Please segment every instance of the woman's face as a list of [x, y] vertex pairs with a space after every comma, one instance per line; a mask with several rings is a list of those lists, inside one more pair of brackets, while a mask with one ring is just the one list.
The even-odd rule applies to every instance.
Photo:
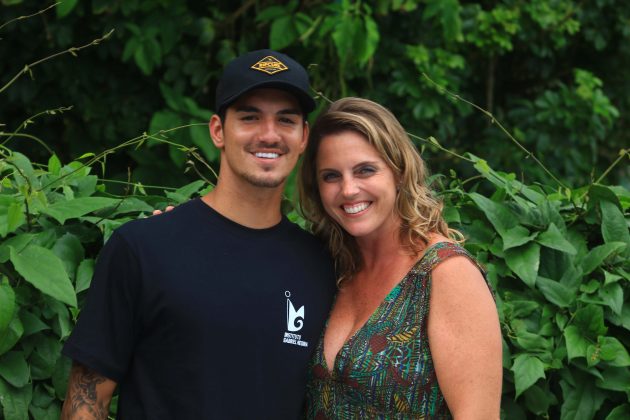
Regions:
[[362, 134], [352, 131], [345, 131], [329, 135], [322, 138], [316, 156], [316, 166], [317, 180], [323, 207], [330, 217], [337, 221], [349, 234], [359, 239], [391, 239], [391, 234], [399, 232], [400, 220], [395, 211], [396, 187], [397, 183], [394, 174], [377, 151]]

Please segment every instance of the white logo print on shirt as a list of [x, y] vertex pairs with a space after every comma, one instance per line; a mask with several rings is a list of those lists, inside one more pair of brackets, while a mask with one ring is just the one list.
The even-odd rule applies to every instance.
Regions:
[[305, 307], [301, 306], [297, 311], [290, 299], [291, 291], [285, 291], [286, 303], [286, 310], [287, 328], [288, 332], [284, 332], [283, 343], [291, 344], [303, 347], [308, 347], [308, 342], [301, 340], [301, 335], [294, 333], [301, 330], [304, 324], [305, 314]]

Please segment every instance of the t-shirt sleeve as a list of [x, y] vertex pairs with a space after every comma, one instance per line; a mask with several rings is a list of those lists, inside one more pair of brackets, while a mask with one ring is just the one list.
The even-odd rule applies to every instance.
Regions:
[[136, 257], [122, 235], [115, 232], [103, 248], [98, 258], [86, 303], [79, 315], [78, 322], [63, 349], [63, 354], [91, 369], [119, 383], [128, 369], [137, 335], [139, 294], [141, 281], [141, 271]]

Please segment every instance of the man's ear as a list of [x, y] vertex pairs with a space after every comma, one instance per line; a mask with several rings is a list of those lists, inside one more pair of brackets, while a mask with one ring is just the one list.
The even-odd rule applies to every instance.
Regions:
[[223, 125], [218, 115], [214, 114], [211, 118], [209, 122], [209, 130], [210, 136], [214, 144], [218, 149], [222, 150], [224, 146], [224, 138]]

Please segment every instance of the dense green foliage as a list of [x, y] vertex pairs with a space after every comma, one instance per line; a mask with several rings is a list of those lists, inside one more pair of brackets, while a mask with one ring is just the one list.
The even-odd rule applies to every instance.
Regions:
[[[530, 181], [549, 180], [522, 152], [512, 147], [490, 121], [478, 117], [468, 105], [445, 95], [421, 74], [426, 73], [432, 80], [489, 110], [569, 186], [583, 185], [599, 175], [629, 142], [630, 87], [630, 3], [624, 0], [550, 0], [465, 2], [456, 0], [288, 1], [250, 0], [246, 1], [104, 0], [64, 0], [54, 11], [2, 27], [0, 34], [0, 86], [35, 59], [74, 46], [84, 45], [115, 28], [113, 35], [96, 50], [79, 51], [80, 61], [70, 56], [31, 69], [28, 76], [20, 78], [0, 103], [0, 122], [19, 122], [46, 109], [73, 106], [62, 118], [41, 118], [31, 129], [31, 134], [41, 137], [66, 161], [87, 152], [100, 152], [142, 132], [205, 121], [213, 108], [214, 88], [223, 64], [242, 51], [270, 46], [287, 52], [309, 67], [315, 89], [332, 99], [351, 94], [371, 98], [390, 107], [409, 131], [426, 138], [431, 134], [450, 149], [482, 155], [495, 168], [519, 168]], [[125, 180], [131, 167], [131, 179], [149, 184], [180, 186], [187, 177], [171, 169], [173, 163], [182, 169], [187, 159], [174, 148], [152, 147], [141, 152], [128, 150], [110, 158], [110, 176]], [[1, 0], [0, 23], [38, 10], [41, 4], [22, 0]], [[203, 127], [178, 132], [177, 142], [200, 148], [214, 164], [218, 156], [208, 147]], [[431, 167], [441, 174], [454, 167], [469, 174], [469, 169], [447, 154], [431, 155]], [[11, 146], [43, 161], [48, 153], [29, 140], [15, 138]], [[610, 183], [630, 184], [629, 167], [620, 165], [609, 175]], [[166, 181], [162, 175], [167, 169], [171, 175]]]
[[[410, 131], [428, 138], [421, 146], [436, 175], [433, 180], [446, 204], [446, 218], [469, 237], [466, 246], [487, 267], [496, 295], [504, 338], [503, 418], [622, 419], [630, 417], [630, 236], [629, 232], [630, 192], [619, 184], [628, 184], [627, 152], [622, 115], [629, 110], [630, 79], [622, 77], [630, 57], [630, 6], [621, 1], [554, 1], [465, 3], [456, 1], [294, 2], [278, 5], [265, 1], [215, 2], [211, 5], [166, 0], [66, 1], [49, 12], [3, 26], [10, 18], [38, 11], [20, 0], [0, 0], [0, 122], [0, 183], [0, 419], [58, 418], [70, 362], [59, 354], [82, 304], [99, 250], [113, 229], [166, 203], [180, 203], [206, 190], [218, 158], [203, 125], [211, 113], [212, 91], [220, 66], [240, 51], [256, 47], [284, 48], [304, 63], [317, 63], [310, 68], [315, 87], [331, 99], [352, 93], [373, 98], [392, 108]], [[113, 28], [117, 30], [97, 47], [73, 50], [79, 61], [68, 54], [39, 66], [23, 66], [58, 49], [88, 44]], [[445, 88], [481, 104], [499, 119], [490, 121]], [[152, 190], [147, 183], [177, 185]], [[511, 168], [519, 173], [505, 173], [490, 168]], [[510, 140], [499, 120], [515, 135]], [[201, 175], [209, 180], [188, 183]]]

